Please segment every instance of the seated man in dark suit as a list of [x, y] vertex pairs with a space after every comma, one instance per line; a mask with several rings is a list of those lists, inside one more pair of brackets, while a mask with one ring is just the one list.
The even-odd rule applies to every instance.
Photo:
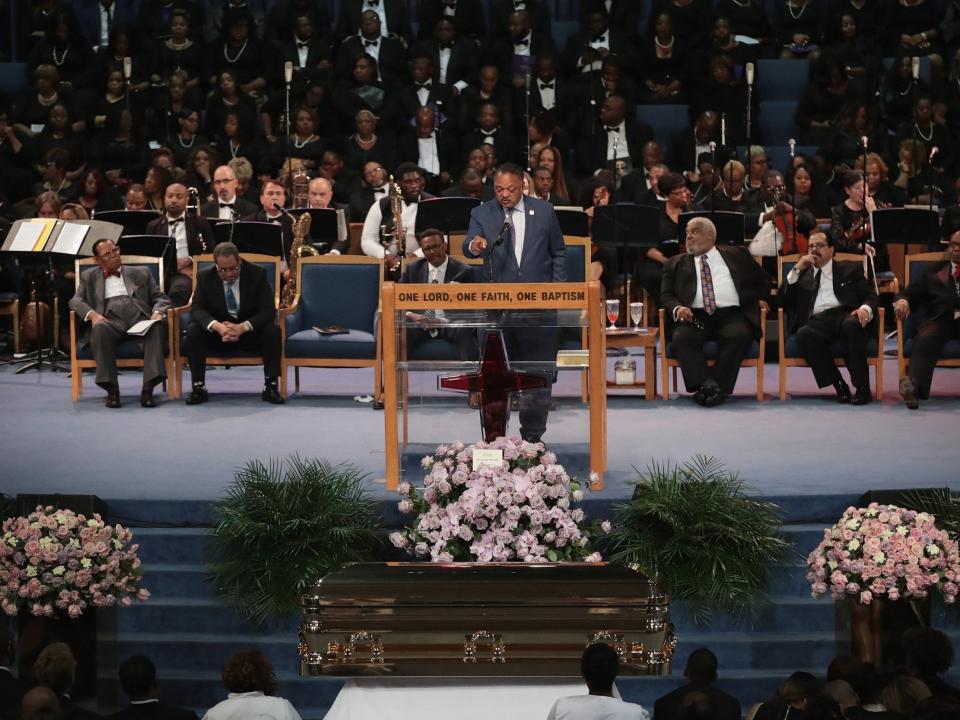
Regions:
[[[688, 222], [686, 239], [687, 253], [675, 255], [664, 264], [661, 288], [661, 301], [667, 317], [673, 322], [671, 344], [683, 374], [685, 385], [699, 405], [709, 407], [720, 405], [733, 390], [741, 363], [760, 330], [760, 307], [767, 304], [759, 298], [769, 291], [769, 282], [766, 275], [747, 252], [740, 246], [716, 246], [716, 226], [706, 217], [697, 217]], [[704, 344], [711, 340], [718, 341], [719, 349], [716, 365], [709, 369], [704, 353]]]
[[23, 683], [13, 675], [9, 668], [12, 659], [10, 655], [11, 645], [11, 624], [4, 622], [0, 622], [0, 720], [14, 720], [16, 708], [20, 706], [25, 690]]
[[908, 375], [900, 379], [900, 393], [909, 409], [919, 408], [919, 400], [928, 398], [935, 364], [941, 353], [944, 345], [949, 339], [960, 339], [960, 229], [950, 236], [945, 260], [931, 268], [920, 277], [911, 281], [903, 296], [895, 302], [894, 309], [898, 318], [904, 321], [911, 312], [923, 308], [926, 312], [926, 317], [915, 338]]
[[[878, 300], [877, 294], [864, 274], [861, 262], [834, 262], [834, 241], [830, 236], [816, 231], [809, 238], [808, 253], [801, 258], [787, 276], [781, 291], [784, 306], [790, 313], [789, 332], [796, 334], [804, 356], [813, 371], [818, 387], [834, 386], [838, 402], [862, 405], [871, 403], [867, 357], [868, 326], [872, 323]], [[838, 339], [842, 341], [847, 368], [856, 391], [852, 397], [848, 386], [840, 374], [829, 349], [832, 342]]]
[[[421, 232], [417, 238], [424, 257], [407, 264], [399, 282], [424, 284], [463, 283], [472, 282], [474, 268], [448, 255], [447, 243], [441, 230], [429, 228]], [[451, 328], [444, 325], [444, 310], [430, 310], [421, 314], [407, 313], [407, 318], [417, 323], [418, 327], [408, 329], [408, 344], [410, 348], [436, 338], [444, 339], [457, 346], [461, 360], [469, 360], [478, 358], [476, 332], [471, 328]]]
[[[6, 720], [13, 720], [17, 718], [21, 720], [62, 720], [63, 716], [57, 696], [53, 691], [46, 687], [39, 686], [29, 690], [15, 705], [5, 706], [0, 706], [0, 716]], [[17, 714], [18, 707], [20, 712]]]
[[717, 678], [718, 661], [713, 652], [706, 648], [698, 648], [692, 652], [688, 658], [684, 671], [685, 685], [670, 692], [656, 700], [654, 706], [653, 720], [681, 720], [687, 698], [695, 693], [700, 693], [708, 698], [713, 709], [712, 720], [740, 720], [741, 710], [739, 700], [713, 686]]
[[[332, 182], [324, 177], [318, 177], [311, 180], [308, 187], [308, 207], [314, 209], [327, 209], [342, 210], [344, 217], [344, 227], [349, 221], [349, 206], [333, 200], [334, 194]], [[323, 238], [317, 237], [315, 233], [311, 233], [312, 237], [318, 241], [330, 242], [330, 254], [337, 255], [346, 254], [349, 249], [349, 238]]]
[[[53, 642], [40, 651], [34, 663], [34, 670], [38, 685], [48, 688], [56, 695], [62, 720], [98, 720], [100, 716], [79, 706], [71, 700], [70, 696], [74, 684], [77, 666], [76, 660], [69, 646], [63, 642]], [[24, 707], [34, 699], [28, 692], [24, 699]], [[39, 699], [46, 705], [48, 700]]]
[[164, 703], [159, 700], [155, 665], [146, 655], [133, 655], [122, 662], [118, 672], [121, 686], [129, 701], [127, 707], [114, 714], [111, 720], [196, 720], [196, 712]]
[[229, 348], [258, 352], [263, 356], [265, 381], [262, 397], [263, 401], [278, 404], [285, 403], [277, 388], [277, 379], [281, 370], [281, 333], [276, 321], [275, 300], [265, 270], [258, 266], [241, 260], [237, 246], [231, 243], [221, 243], [213, 251], [215, 266], [199, 272], [192, 303], [192, 323], [188, 330], [189, 360], [193, 388], [185, 403], [189, 405], [201, 404], [209, 400], [205, 384], [206, 357], [210, 353], [217, 353]]
[[[234, 170], [228, 165], [222, 165], [216, 168], [213, 177], [214, 188], [217, 194], [217, 199], [201, 205], [201, 215], [205, 218], [211, 218], [224, 220], [239, 219], [256, 213], [257, 208], [253, 203], [238, 196], [238, 180]], [[212, 238], [207, 241], [212, 244]]]
[[460, 182], [453, 185], [441, 193], [441, 197], [470, 197], [479, 199], [485, 201], [493, 198], [493, 190], [491, 185], [484, 183], [483, 176], [479, 171], [471, 167], [467, 167], [460, 176]]
[[[98, 266], [83, 272], [75, 294], [68, 304], [81, 321], [90, 323], [89, 334], [80, 342], [89, 344], [96, 363], [96, 383], [107, 392], [106, 405], [109, 409], [121, 407], [117, 377], [116, 346], [125, 339], [132, 339], [126, 331], [141, 320], [163, 320], [171, 306], [169, 298], [161, 291], [150, 270], [144, 267], [123, 267], [119, 249], [113, 241], [101, 238], [95, 242], [92, 249]], [[164, 357], [164, 323], [156, 322], [143, 337], [144, 367], [140, 404], [145, 407], [154, 407], [153, 388], [167, 378]]]

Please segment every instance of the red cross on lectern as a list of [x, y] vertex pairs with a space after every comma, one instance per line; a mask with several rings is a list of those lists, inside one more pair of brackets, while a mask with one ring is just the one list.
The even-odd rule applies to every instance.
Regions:
[[478, 372], [439, 378], [440, 388], [465, 392], [477, 392], [480, 396], [480, 406], [481, 424], [484, 441], [491, 442], [500, 437], [505, 436], [509, 410], [508, 401], [510, 393], [524, 390], [547, 387], [547, 378], [509, 370], [509, 365], [501, 332], [488, 332], [480, 363], [480, 368]]

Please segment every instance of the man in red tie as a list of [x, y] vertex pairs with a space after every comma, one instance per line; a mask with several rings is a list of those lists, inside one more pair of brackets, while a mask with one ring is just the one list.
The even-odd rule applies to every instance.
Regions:
[[924, 310], [925, 318], [916, 335], [910, 360], [909, 374], [900, 379], [899, 389], [907, 407], [913, 409], [919, 408], [919, 400], [928, 398], [935, 364], [948, 341], [960, 339], [960, 229], [951, 235], [944, 262], [936, 264], [906, 288], [904, 295], [893, 304], [898, 319], [905, 320], [912, 311]]
[[[762, 298], [769, 294], [769, 279], [744, 248], [725, 245], [716, 246], [716, 226], [706, 217], [691, 219], [686, 228], [686, 254], [674, 255], [664, 266], [661, 289], [661, 301], [671, 325], [671, 348], [680, 365], [686, 387], [699, 405], [711, 407], [721, 404], [733, 390], [741, 364], [752, 343], [760, 334], [760, 307], [768, 305]], [[719, 347], [714, 367], [708, 367], [703, 346], [709, 341], [716, 341]]]
[[[96, 383], [107, 392], [106, 405], [109, 409], [121, 406], [117, 378], [116, 350], [118, 344], [126, 340], [142, 341], [144, 358], [143, 381], [140, 399], [142, 407], [154, 407], [153, 388], [166, 378], [163, 341], [166, 327], [163, 321], [171, 305], [169, 299], [160, 289], [149, 268], [136, 266], [124, 267], [119, 249], [113, 241], [101, 238], [92, 245], [97, 267], [85, 271], [81, 276], [75, 295], [68, 305], [84, 323], [89, 323], [89, 332], [80, 344], [88, 344], [96, 362]], [[126, 334], [132, 326], [143, 320], [156, 321], [141, 338]]]

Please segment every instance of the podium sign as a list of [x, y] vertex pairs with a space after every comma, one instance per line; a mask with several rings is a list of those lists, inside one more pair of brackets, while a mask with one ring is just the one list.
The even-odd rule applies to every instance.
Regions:
[[[386, 488], [395, 489], [399, 482], [401, 463], [401, 442], [407, 446], [408, 378], [409, 370], [452, 371], [450, 376], [441, 376], [438, 383], [443, 394], [446, 388], [490, 390], [497, 378], [484, 378], [484, 370], [496, 365], [500, 373], [531, 371], [551, 376], [561, 365], [587, 371], [589, 415], [589, 468], [600, 477], [600, 488], [606, 464], [605, 340], [601, 283], [593, 281], [588, 283], [514, 284], [383, 284], [381, 294], [383, 344], [386, 465]], [[481, 363], [457, 353], [463, 350], [462, 334], [477, 335], [481, 347], [489, 348], [488, 337], [502, 333], [535, 340], [553, 334], [560, 338], [562, 330], [581, 349], [547, 358], [510, 362], [509, 354], [499, 363]], [[441, 438], [439, 444], [461, 440], [467, 443], [483, 439], [483, 428], [490, 428], [489, 406], [481, 391], [478, 408], [482, 422], [473, 423], [468, 438]], [[418, 333], [425, 344], [416, 352], [408, 345], [411, 332]], [[479, 378], [457, 384], [452, 376]], [[521, 386], [531, 387], [531, 383], [515, 383], [508, 393]], [[558, 362], [562, 355], [577, 362]], [[543, 386], [553, 381], [549, 380], [532, 384]]]

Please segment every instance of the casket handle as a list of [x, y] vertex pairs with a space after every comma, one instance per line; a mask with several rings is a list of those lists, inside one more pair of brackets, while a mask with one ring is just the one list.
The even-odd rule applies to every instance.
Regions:
[[351, 663], [356, 661], [356, 651], [364, 649], [368, 649], [370, 653], [369, 663], [374, 664], [384, 664], [384, 651], [382, 639], [379, 634], [361, 631], [345, 636], [344, 646], [342, 650], [342, 659], [344, 663]]
[[501, 635], [488, 632], [489, 631], [478, 631], [471, 634], [469, 633], [465, 634], [464, 651], [463, 663], [473, 663], [477, 662], [477, 649], [478, 645], [490, 645], [492, 654], [489, 662], [498, 663], [505, 663], [506, 659], [505, 655], [506, 647]]

